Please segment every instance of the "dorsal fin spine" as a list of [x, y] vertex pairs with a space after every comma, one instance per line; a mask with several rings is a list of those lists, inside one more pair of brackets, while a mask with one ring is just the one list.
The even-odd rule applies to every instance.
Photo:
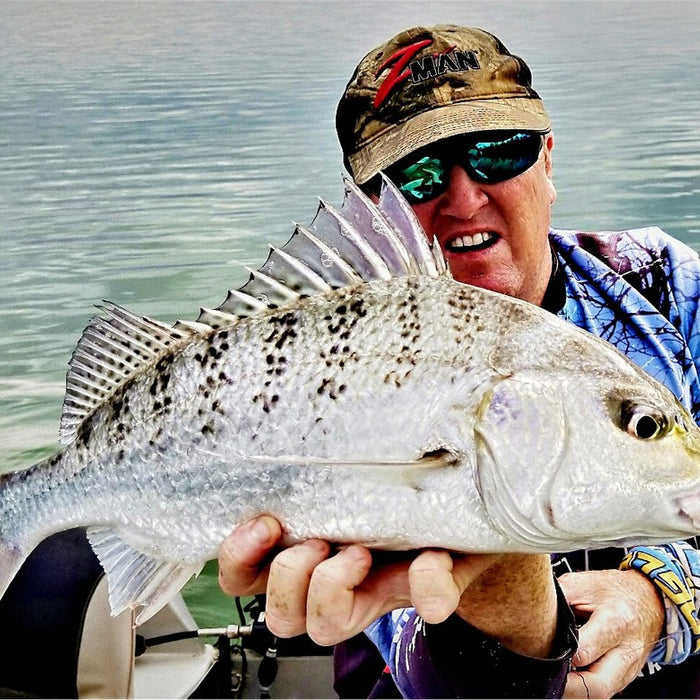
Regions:
[[325, 256], [329, 265], [335, 265], [348, 280], [348, 284], [353, 284], [362, 282], [362, 278], [353, 267], [348, 264], [338, 253], [338, 252], [329, 246], [308, 229], [298, 224], [295, 230], [303, 236], [317, 248], [322, 256]]
[[296, 257], [290, 255], [283, 250], [271, 245], [270, 247], [272, 251], [302, 275], [314, 288], [320, 292], [330, 291], [332, 288], [322, 277], [315, 272], [302, 260]]
[[394, 267], [393, 274], [402, 276], [419, 273], [419, 268], [415, 260], [409, 253], [401, 237], [391, 221], [383, 210], [374, 204], [367, 194], [362, 191], [351, 179], [344, 177], [344, 182], [346, 194], [346, 198], [342, 208], [349, 204], [352, 209], [352, 200], [360, 203], [364, 211], [369, 218], [372, 233], [367, 235], [376, 235], [381, 236], [381, 240], [389, 243], [394, 259], [399, 264]]
[[258, 270], [247, 267], [245, 269], [249, 272], [252, 278], [258, 280], [268, 287], [291, 301], [295, 301], [299, 299], [299, 294], [292, 290], [286, 285], [267, 275]]
[[336, 221], [342, 235], [350, 241], [360, 253], [371, 268], [371, 272], [369, 276], [365, 274], [361, 275], [364, 281], [368, 281], [371, 279], [390, 279], [392, 276], [387, 265], [384, 261], [368, 243], [367, 241], [342, 214], [332, 206], [321, 200], [321, 207]]
[[259, 311], [267, 310], [268, 306], [266, 303], [250, 294], [234, 289], [228, 290], [228, 296], [235, 298]]

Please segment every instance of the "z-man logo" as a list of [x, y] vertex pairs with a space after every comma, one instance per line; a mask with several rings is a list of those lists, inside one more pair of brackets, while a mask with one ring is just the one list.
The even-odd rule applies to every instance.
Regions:
[[418, 83], [445, 73], [479, 69], [480, 65], [474, 51], [464, 51], [456, 50], [454, 46], [439, 54], [427, 55], [421, 59], [411, 60], [419, 51], [432, 43], [429, 38], [405, 47], [399, 50], [391, 56], [380, 66], [375, 75], [377, 77], [388, 67], [393, 65], [390, 72], [379, 87], [373, 103], [375, 109], [379, 107], [386, 99], [395, 86], [410, 78], [412, 83]]

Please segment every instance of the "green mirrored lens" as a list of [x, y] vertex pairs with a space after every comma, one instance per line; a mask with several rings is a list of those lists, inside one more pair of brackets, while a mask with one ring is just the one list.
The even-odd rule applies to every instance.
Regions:
[[443, 162], [437, 158], [426, 156], [412, 164], [401, 169], [395, 181], [402, 193], [414, 201], [422, 201], [435, 196], [434, 192], [444, 184], [445, 168]]
[[541, 136], [525, 133], [518, 133], [508, 138], [494, 141], [483, 141], [475, 143], [473, 147], [468, 150], [469, 163], [475, 174], [484, 182], [498, 182], [517, 176], [532, 166], [538, 158], [541, 142]]

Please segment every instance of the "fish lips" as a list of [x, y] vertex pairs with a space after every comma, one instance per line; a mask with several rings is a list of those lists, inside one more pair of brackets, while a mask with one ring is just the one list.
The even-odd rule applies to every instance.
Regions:
[[700, 533], [700, 483], [697, 488], [691, 492], [675, 499], [675, 503], [678, 508], [678, 514], [692, 529], [694, 534]]

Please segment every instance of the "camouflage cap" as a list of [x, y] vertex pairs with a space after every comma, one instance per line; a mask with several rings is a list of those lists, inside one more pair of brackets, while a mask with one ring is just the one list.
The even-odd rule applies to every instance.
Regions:
[[449, 25], [417, 27], [402, 32], [365, 56], [347, 86], [336, 111], [336, 128], [348, 170], [360, 184], [414, 150], [437, 140], [464, 133], [502, 129], [523, 129], [546, 132], [551, 128], [549, 117], [539, 96], [531, 87], [531, 71], [522, 59], [510, 53], [494, 35], [480, 29]]

